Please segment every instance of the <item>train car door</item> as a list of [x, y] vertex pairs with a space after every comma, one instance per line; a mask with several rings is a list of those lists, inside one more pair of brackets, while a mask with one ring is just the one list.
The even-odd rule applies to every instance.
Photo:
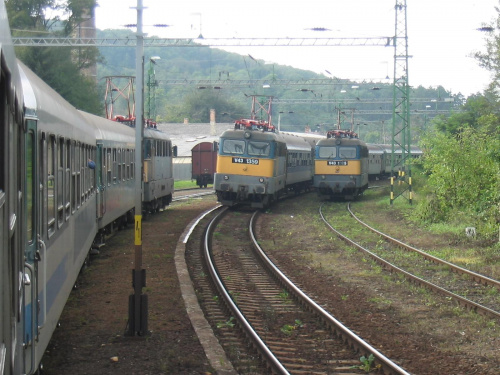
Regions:
[[24, 315], [25, 317], [24, 326], [25, 368], [31, 370], [25, 372], [30, 373], [35, 370], [36, 348], [35, 344], [38, 334], [38, 297], [39, 262], [42, 256], [45, 257], [45, 245], [40, 235], [40, 217], [38, 173], [37, 155], [38, 155], [37, 126], [36, 120], [26, 120], [26, 126], [27, 130], [25, 138], [25, 157], [24, 155], [25, 168], [24, 172], [25, 176], [24, 198], [25, 206], [24, 208], [25, 214], [24, 236], [26, 241], [24, 259], [25, 257], [24, 272]]
[[0, 308], [1, 317], [0, 322], [0, 374], [22, 373], [22, 356], [23, 333], [22, 300], [23, 267], [22, 220], [22, 188], [23, 184], [22, 167], [22, 153], [23, 147], [22, 128], [16, 120], [13, 103], [8, 102], [14, 98], [8, 95], [10, 81], [2, 66], [0, 73], [0, 180]]
[[97, 144], [96, 167], [96, 171], [97, 201], [97, 215], [98, 219], [103, 217], [106, 211], [106, 196], [105, 192], [106, 178], [105, 150], [102, 144]]

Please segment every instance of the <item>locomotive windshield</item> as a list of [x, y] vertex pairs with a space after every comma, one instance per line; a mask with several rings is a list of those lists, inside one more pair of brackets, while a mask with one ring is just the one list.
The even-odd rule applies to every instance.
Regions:
[[327, 147], [321, 146], [323, 147], [319, 147], [319, 155], [318, 153], [319, 158], [330, 158], [328, 159], [335, 158], [337, 155], [337, 150], [335, 146], [331, 147]]
[[228, 139], [221, 140], [222, 144], [220, 151], [222, 154], [239, 155], [257, 156], [264, 157], [269, 157], [272, 151], [270, 142], [256, 141], [251, 141]]
[[248, 144], [248, 154], [254, 156], [269, 156], [270, 152], [270, 143], [268, 142], [263, 142], [249, 141]]
[[339, 147], [339, 156], [343, 159], [355, 159], [357, 154], [356, 149], [356, 147]]
[[231, 154], [235, 154], [239, 155], [244, 153], [245, 149], [245, 141], [241, 140], [224, 139], [222, 149], [223, 153]]

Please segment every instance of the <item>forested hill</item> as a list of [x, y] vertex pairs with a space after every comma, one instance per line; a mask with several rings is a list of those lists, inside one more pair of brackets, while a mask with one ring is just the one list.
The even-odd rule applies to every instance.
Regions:
[[[348, 81], [349, 77], [330, 77], [312, 72], [278, 64], [268, 64], [249, 55], [242, 55], [208, 47], [145, 47], [145, 84], [149, 68], [153, 67], [158, 84], [156, 88], [156, 112], [158, 120], [166, 122], [182, 122], [185, 117], [192, 122], [209, 122], [209, 110], [214, 107], [218, 115], [218, 120], [228, 122], [237, 118], [250, 116], [251, 106], [251, 95], [271, 96], [282, 101], [273, 104], [274, 124], [280, 120], [285, 129], [301, 131], [307, 125], [312, 128], [331, 127], [337, 122], [337, 108], [343, 108], [341, 122], [346, 121], [350, 127], [353, 113], [355, 126], [359, 123], [360, 131], [366, 135], [371, 132], [381, 133], [383, 126], [391, 120], [393, 93], [389, 81], [381, 83], [366, 82], [362, 83]], [[101, 92], [104, 96], [105, 76], [135, 76], [135, 47], [111, 48], [101, 47], [100, 51], [105, 61], [97, 66]], [[443, 88], [429, 89], [419, 87], [412, 90], [412, 97], [419, 102], [411, 103], [415, 114], [422, 110], [450, 108], [450, 102], [445, 103], [440, 99], [448, 95]], [[198, 83], [207, 80], [226, 80], [235, 81], [259, 80], [259, 85], [242, 84], [220, 85], [220, 89], [209, 85], [196, 83], [177, 85], [171, 84], [175, 80], [193, 80]], [[122, 37], [135, 38], [134, 32], [127, 30], [98, 30], [98, 38]], [[272, 84], [286, 80], [293, 82], [331, 78], [332, 85], [282, 85]], [[427, 119], [424, 115], [420, 115], [414, 120], [422, 125]], [[305, 103], [285, 102], [285, 99], [305, 99]], [[150, 57], [160, 57], [153, 66], [150, 61]], [[269, 88], [262, 88], [263, 80], [270, 84]], [[145, 99], [149, 95], [146, 88]]]

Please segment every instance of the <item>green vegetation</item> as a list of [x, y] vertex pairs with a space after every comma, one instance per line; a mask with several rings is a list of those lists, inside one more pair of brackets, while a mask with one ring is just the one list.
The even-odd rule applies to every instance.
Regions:
[[374, 368], [374, 364], [375, 358], [373, 354], [371, 354], [367, 357], [364, 356], [360, 357], [360, 362], [363, 364], [358, 368], [368, 373], [369, 372]]
[[221, 322], [217, 323], [217, 328], [233, 328], [235, 325], [234, 321], [233, 323], [234, 317], [230, 317], [230, 319], [229, 320], [225, 322]]
[[294, 324], [291, 325], [287, 324], [283, 325], [280, 330], [283, 333], [286, 335], [291, 335], [292, 332], [297, 329], [303, 327], [303, 326], [302, 322], [298, 319], [296, 319], [294, 323]]
[[[99, 99], [95, 80], [82, 73], [93, 66], [99, 59], [99, 50], [95, 47], [74, 48], [68, 47], [16, 47], [16, 55], [22, 61], [42, 79], [73, 105], [79, 109], [89, 112], [103, 115], [104, 107]], [[44, 0], [36, 1], [10, 0], [5, 2], [13, 36], [45, 37], [49, 35], [60, 37], [68, 37], [73, 35], [76, 29], [82, 21], [85, 13], [95, 5], [95, 0], [64, 1]], [[52, 18], [47, 18], [46, 14], [56, 15]], [[67, 15], [66, 19], [61, 19], [60, 14]]]
[[197, 188], [196, 181], [194, 180], [177, 180], [179, 181], [174, 181], [174, 190], [186, 189], [193, 188]]
[[440, 123], [423, 137], [421, 144], [426, 153], [422, 161], [422, 174], [418, 177], [426, 180], [426, 184], [422, 187], [424, 196], [420, 201], [416, 209], [417, 217], [423, 222], [429, 224], [448, 223], [447, 228], [455, 226], [457, 231], [463, 231], [465, 227], [476, 227], [478, 235], [485, 239], [492, 238], [498, 235], [500, 216], [500, 135], [498, 128], [491, 130], [491, 121], [500, 122], [496, 116], [490, 112], [478, 117], [475, 123], [463, 123], [457, 129], [454, 117]]

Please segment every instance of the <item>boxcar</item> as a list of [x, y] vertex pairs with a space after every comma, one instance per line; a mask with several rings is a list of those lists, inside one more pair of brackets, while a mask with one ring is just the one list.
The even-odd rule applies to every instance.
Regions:
[[208, 184], [213, 184], [214, 180], [214, 174], [216, 171], [217, 158], [218, 146], [218, 142], [202, 142], [195, 145], [191, 150], [192, 156], [192, 179], [196, 181], [197, 185], [201, 188], [204, 187], [206, 188]]

